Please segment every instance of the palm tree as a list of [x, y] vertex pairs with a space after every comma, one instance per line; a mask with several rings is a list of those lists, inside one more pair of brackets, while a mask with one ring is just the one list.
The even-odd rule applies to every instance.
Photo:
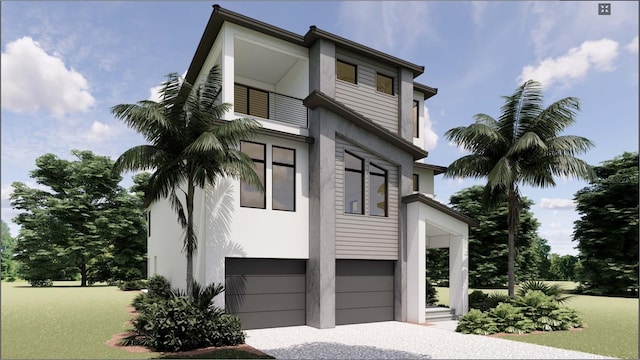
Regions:
[[487, 206], [494, 206], [501, 201], [508, 200], [508, 295], [514, 297], [515, 278], [514, 274], [516, 230], [518, 226], [521, 207], [519, 186], [527, 185], [541, 188], [555, 186], [554, 176], [558, 176], [591, 179], [595, 176], [593, 171], [587, 163], [574, 156], [583, 153], [594, 145], [591, 141], [583, 137], [568, 135], [560, 136], [564, 129], [575, 122], [576, 113], [579, 109], [579, 99], [571, 97], [563, 98], [544, 108], [541, 84], [530, 79], [522, 85], [510, 96], [504, 96], [505, 102], [500, 111], [500, 117], [496, 120], [487, 114], [477, 114], [473, 124], [448, 130], [444, 136], [451, 142], [465, 149], [471, 153], [453, 162], [445, 173], [445, 177], [462, 177], [487, 178], [487, 183], [484, 188], [483, 201]]
[[194, 196], [196, 187], [203, 188], [207, 185], [214, 187], [221, 176], [240, 179], [264, 191], [263, 185], [253, 169], [253, 160], [238, 149], [239, 140], [250, 138], [261, 125], [253, 119], [239, 119], [231, 121], [220, 121], [222, 115], [231, 109], [230, 104], [220, 102], [221, 86], [221, 74], [218, 67], [214, 66], [204, 81], [196, 88], [184, 81], [175, 73], [169, 74], [160, 91], [161, 100], [157, 102], [149, 100], [140, 101], [135, 104], [122, 104], [111, 107], [111, 112], [128, 126], [141, 134], [150, 144], [132, 147], [121, 154], [114, 164], [114, 171], [119, 172], [141, 170], [153, 171], [145, 195], [144, 207], [161, 199], [168, 199], [178, 218], [178, 222], [184, 230], [183, 247], [187, 261], [186, 279], [187, 293], [191, 296], [193, 288], [193, 256], [197, 248], [197, 239], [194, 227]]

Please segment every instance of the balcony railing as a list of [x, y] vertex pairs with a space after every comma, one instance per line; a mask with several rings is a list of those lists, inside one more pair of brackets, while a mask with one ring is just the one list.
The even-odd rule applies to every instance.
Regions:
[[304, 128], [308, 128], [308, 120], [307, 109], [303, 104], [303, 100], [277, 93], [269, 92], [269, 119], [272, 120]]

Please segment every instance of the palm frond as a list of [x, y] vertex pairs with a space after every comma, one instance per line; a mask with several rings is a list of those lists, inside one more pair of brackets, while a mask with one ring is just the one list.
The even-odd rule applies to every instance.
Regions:
[[562, 136], [559, 136], [549, 139], [547, 143], [549, 147], [549, 151], [554, 154], [568, 155], [573, 156], [580, 154], [585, 153], [594, 146], [594, 143], [588, 139], [583, 137], [570, 135], [566, 135]]
[[448, 169], [443, 174], [445, 178], [471, 177], [474, 178], [483, 178], [487, 176], [493, 166], [493, 162], [491, 158], [475, 154], [471, 154], [462, 157], [456, 160], [446, 168]]
[[529, 131], [525, 133], [517, 139], [511, 146], [508, 150], [506, 154], [507, 157], [515, 157], [521, 154], [528, 152], [530, 153], [535, 152], [543, 152], [547, 150], [547, 145], [543, 139], [542, 139], [534, 132]]
[[135, 146], [127, 150], [116, 159], [113, 166], [113, 171], [116, 173], [122, 173], [128, 171], [134, 171], [141, 170], [146, 171], [155, 169], [161, 162], [164, 155], [162, 150], [152, 145], [138, 145], [140, 146]]

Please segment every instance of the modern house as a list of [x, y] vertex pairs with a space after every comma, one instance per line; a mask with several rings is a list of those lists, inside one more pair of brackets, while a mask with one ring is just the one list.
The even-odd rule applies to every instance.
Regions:
[[[194, 277], [200, 283], [226, 283], [225, 297], [216, 299], [217, 304], [239, 315], [245, 328], [305, 325], [326, 329], [341, 324], [392, 320], [425, 323], [425, 254], [427, 247], [449, 247], [451, 306], [459, 316], [467, 311], [468, 257], [468, 228], [476, 222], [433, 199], [434, 177], [447, 169], [424, 163], [424, 101], [437, 94], [436, 89], [413, 81], [425, 68], [311, 26], [307, 34], [299, 35], [215, 6], [186, 75], [186, 81], [197, 85], [215, 64], [222, 68], [222, 101], [235, 105], [223, 120], [245, 117], [255, 118], [264, 126], [256, 137], [240, 143], [241, 150], [250, 155], [265, 186], [265, 195], [240, 181], [225, 179], [214, 189], [200, 189], [196, 195], [198, 249], [194, 261]], [[186, 262], [182, 253], [181, 230], [168, 202], [157, 202], [150, 207], [148, 249], [149, 273], [167, 276], [174, 286], [184, 286]]]

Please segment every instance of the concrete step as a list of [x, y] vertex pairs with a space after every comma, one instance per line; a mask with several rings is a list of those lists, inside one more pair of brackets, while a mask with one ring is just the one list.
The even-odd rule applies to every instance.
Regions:
[[442, 307], [430, 307], [425, 309], [425, 321], [430, 322], [455, 320], [458, 318], [455, 314], [455, 309], [446, 308]]

